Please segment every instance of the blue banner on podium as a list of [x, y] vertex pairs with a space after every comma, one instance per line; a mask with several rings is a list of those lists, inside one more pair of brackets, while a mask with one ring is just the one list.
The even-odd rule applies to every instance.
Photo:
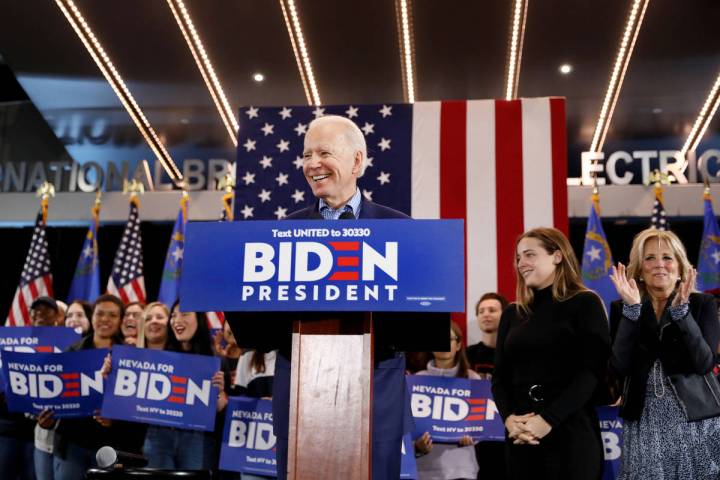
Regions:
[[464, 286], [464, 233], [462, 220], [394, 220], [361, 220], [349, 222], [315, 221], [270, 221], [203, 223], [190, 223], [187, 227], [180, 297], [183, 311], [223, 310], [228, 311], [387, 311], [460, 312], [465, 311]]

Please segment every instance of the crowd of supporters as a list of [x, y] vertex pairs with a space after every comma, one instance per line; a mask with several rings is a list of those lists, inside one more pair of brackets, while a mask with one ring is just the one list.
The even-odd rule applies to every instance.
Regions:
[[[623, 460], [621, 478], [635, 478], [648, 467], [657, 473], [678, 465], [689, 472], [702, 472], [706, 462], [718, 460], [719, 416], [710, 406], [690, 413], [675, 377], [709, 374], [720, 335], [715, 300], [694, 290], [695, 272], [687, 260], [682, 244], [673, 234], [646, 230], [636, 238], [628, 269], [619, 264], [612, 277], [621, 300], [613, 306], [610, 323], [598, 297], [583, 287], [576, 260], [565, 237], [554, 229], [535, 229], [523, 235], [517, 245], [518, 300], [511, 305], [498, 293], [486, 293], [474, 307], [482, 340], [466, 349], [461, 328], [453, 323], [449, 332], [449, 352], [407, 352], [408, 374], [492, 380], [494, 397], [506, 426], [507, 442], [476, 442], [467, 435], [456, 444], [434, 442], [430, 432], [417, 432], [414, 448], [420, 479], [524, 478], [521, 471], [571, 472], [551, 478], [596, 478], [603, 466], [595, 408], [598, 392], [612, 385], [612, 373], [625, 384], [621, 407], [629, 449]], [[83, 336], [70, 350], [106, 348], [121, 344], [143, 348], [221, 357], [221, 367], [211, 380], [219, 390], [215, 431], [207, 432], [147, 425], [95, 417], [56, 420], [48, 410], [35, 417], [8, 411], [4, 396], [0, 396], [0, 473], [7, 479], [68, 480], [83, 478], [84, 472], [95, 464], [95, 451], [108, 444], [117, 450], [144, 455], [152, 468], [187, 470], [213, 470], [216, 479], [256, 479], [261, 477], [218, 470], [222, 426], [229, 395], [272, 398], [276, 351], [240, 349], [227, 322], [218, 332], [211, 332], [204, 312], [182, 312], [177, 302], [170, 306], [158, 302], [125, 304], [118, 298], [108, 294], [98, 297], [94, 304], [75, 300], [70, 305], [42, 296], [29, 306], [33, 326], [66, 326]], [[658, 445], [645, 440], [659, 436], [664, 411], [676, 414], [671, 438], [661, 436]], [[675, 448], [682, 441], [689, 453], [681, 459], [658, 456]], [[110, 359], [106, 359], [102, 372], [109, 373]], [[617, 393], [603, 398], [617, 399]]]

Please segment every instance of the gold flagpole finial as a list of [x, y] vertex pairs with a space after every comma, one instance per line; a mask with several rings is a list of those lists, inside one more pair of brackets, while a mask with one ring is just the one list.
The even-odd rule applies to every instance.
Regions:
[[217, 190], [223, 190], [227, 193], [233, 192], [235, 188], [235, 180], [233, 176], [230, 172], [227, 172], [222, 178], [218, 179], [217, 184]]
[[55, 196], [55, 189], [54, 185], [46, 181], [37, 188], [36, 193], [36, 197], [43, 199], [41, 200], [46, 200], [50, 198]]
[[123, 187], [123, 194], [130, 194], [131, 197], [144, 194], [145, 190], [144, 184], [136, 179], [129, 180], [124, 180]]
[[704, 198], [709, 199], [711, 198], [710, 189], [710, 184], [709, 180], [707, 176], [705, 176], [704, 181], [704, 189], [703, 194]]
[[41, 207], [43, 219], [43, 223], [47, 221], [49, 203], [49, 199], [55, 196], [55, 186], [47, 181], [45, 181], [36, 189], [36, 197], [41, 198]]
[[98, 189], [96, 193], [94, 204], [94, 206], [98, 208], [101, 206], [102, 202], [102, 193], [100, 189]]

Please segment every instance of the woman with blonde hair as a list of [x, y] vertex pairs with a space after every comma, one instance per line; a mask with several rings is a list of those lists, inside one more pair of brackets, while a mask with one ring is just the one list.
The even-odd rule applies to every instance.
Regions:
[[137, 323], [137, 329], [136, 346], [140, 348], [147, 348], [160, 350], [164, 350], [168, 343], [170, 327], [169, 326], [170, 312], [168, 306], [163, 303], [155, 301], [150, 303], [145, 307], [142, 315]]
[[495, 369], [492, 379], [494, 399], [506, 426], [507, 471], [510, 478], [599, 479], [602, 471], [603, 449], [598, 420], [592, 399], [607, 364], [609, 352], [609, 333], [603, 304], [598, 296], [583, 286], [578, 262], [567, 239], [562, 232], [553, 228], [536, 228], [521, 234], [516, 245], [516, 302], [505, 309], [501, 318], [496, 348]]
[[661, 478], [718, 478], [720, 471], [720, 388], [712, 372], [720, 335], [716, 302], [713, 297], [695, 291], [696, 272], [688, 260], [684, 245], [673, 232], [646, 229], [634, 237], [627, 268], [620, 262], [610, 275], [621, 299], [611, 305], [611, 324], [618, 329], [613, 344], [612, 367], [625, 378], [620, 414], [624, 419], [623, 447], [619, 479]]

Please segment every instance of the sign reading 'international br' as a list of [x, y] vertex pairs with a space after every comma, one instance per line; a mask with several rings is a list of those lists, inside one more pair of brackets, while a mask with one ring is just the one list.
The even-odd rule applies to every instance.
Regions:
[[192, 223], [187, 226], [183, 273], [180, 295], [183, 311], [219, 310], [234, 311], [260, 311], [265, 310], [288, 311], [417, 311], [440, 312], [464, 311], [464, 234], [462, 220], [363, 220], [359, 221], [263, 221], [220, 223]]

